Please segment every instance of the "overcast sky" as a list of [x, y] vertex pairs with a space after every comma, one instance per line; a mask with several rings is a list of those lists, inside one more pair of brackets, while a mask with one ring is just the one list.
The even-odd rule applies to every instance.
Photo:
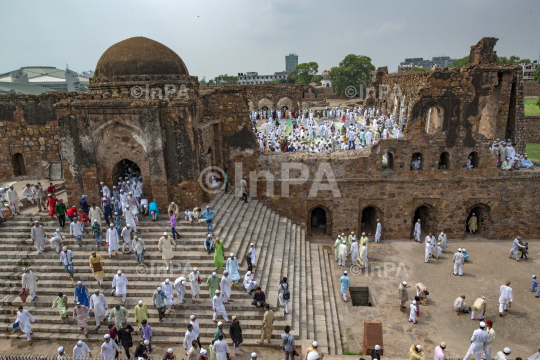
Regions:
[[0, 73], [14, 70], [24, 66], [53, 66], [64, 69], [66, 63], [74, 71], [93, 70], [102, 53], [113, 44], [134, 36], [144, 36], [160, 42], [174, 50], [184, 61], [190, 74], [209, 79], [221, 74], [235, 75], [240, 72], [256, 71], [260, 74], [270, 74], [286, 69], [284, 56], [292, 52], [299, 54], [299, 63], [314, 61], [319, 64], [319, 72], [337, 65], [347, 54], [368, 55], [376, 67], [388, 65], [390, 72], [396, 71], [399, 63], [408, 57], [429, 57], [443, 55], [458, 58], [469, 54], [470, 47], [483, 37], [498, 37], [499, 41], [495, 49], [500, 57], [514, 55], [535, 60], [539, 57], [538, 23], [540, 12], [540, 0], [419, 0], [415, 1], [385, 0], [201, 0], [175, 1], [156, 0], [102, 1], [1, 1], [2, 19], [0, 38]]

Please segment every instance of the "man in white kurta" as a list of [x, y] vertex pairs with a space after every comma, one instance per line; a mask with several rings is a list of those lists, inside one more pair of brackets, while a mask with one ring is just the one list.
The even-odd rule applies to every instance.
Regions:
[[238, 260], [237, 259], [232, 252], [229, 259], [227, 259], [226, 265], [226, 269], [229, 273], [229, 277], [234, 286], [239, 287], [237, 283], [240, 279], [239, 268]]
[[216, 322], [217, 316], [217, 315], [221, 315], [222, 317], [225, 321], [229, 322], [229, 321], [225, 308], [224, 304], [226, 303], [226, 299], [224, 295], [218, 290], [216, 290], [214, 298], [212, 299], [213, 317], [213, 321]]
[[379, 243], [380, 241], [382, 230], [382, 226], [378, 218], [377, 220], [377, 224], [375, 238], [375, 243]]
[[228, 356], [226, 355], [230, 354], [230, 352], [229, 348], [225, 340], [221, 338], [221, 340], [216, 341], [213, 346], [213, 349], [216, 353], [216, 360], [227, 360]]
[[342, 266], [346, 266], [347, 249], [346, 242], [344, 239], [339, 247], [338, 252], [338, 265]]
[[414, 322], [412, 323], [416, 324], [417, 310], [416, 300], [413, 300], [412, 304], [410, 306], [409, 322]]
[[446, 234], [443, 233], [445, 232], [440, 232], [442, 233], [438, 236], [438, 240], [441, 244], [442, 250], [442, 252], [445, 252], [448, 247], [447, 238]]
[[341, 235], [338, 235], [336, 240], [334, 244], [335, 261], [337, 262], [339, 258], [339, 246], [340, 246], [342, 242], [341, 237]]
[[133, 213], [132, 212], [129, 205], [126, 205], [125, 210], [123, 213], [125, 220], [126, 224], [130, 224], [130, 225], [134, 232], [137, 232], [136, 227], [136, 225]]
[[131, 253], [133, 250], [131, 236], [132, 231], [131, 226], [130, 224], [126, 224], [126, 225], [122, 230], [120, 235], [123, 241], [122, 252], [125, 253], [125, 249], [127, 243], [128, 246], [128, 251]]
[[37, 284], [38, 280], [36, 276], [34, 275], [32, 271], [27, 268], [24, 268], [23, 271], [24, 272], [22, 276], [22, 288], [28, 288], [29, 291], [29, 295], [33, 302], [36, 297]]
[[31, 229], [31, 237], [38, 252], [38, 256], [41, 252], [45, 251], [46, 235], [43, 226], [38, 223], [40, 222], [35, 220], [34, 225]]
[[18, 322], [20, 327], [21, 331], [26, 334], [27, 341], [28, 341], [30, 346], [32, 342], [31, 337], [32, 329], [31, 322], [35, 321], [32, 315], [20, 305], [18, 309], [16, 322]]
[[354, 239], [352, 244], [351, 245], [350, 253], [352, 262], [354, 265], [356, 258], [357, 258], [361, 255], [359, 255], [358, 242]]
[[519, 236], [515, 238], [512, 244], [511, 251], [510, 249], [510, 254], [509, 258], [511, 258], [515, 253], [516, 259], [517, 261], [521, 261], [519, 259], [519, 249], [521, 248], [525, 248], [525, 246], [521, 245], [518, 241], [522, 238]]
[[362, 269], [365, 268], [367, 269], [368, 265], [367, 245], [367, 242], [363, 242], [359, 257], [361, 258], [364, 263], [361, 267]]
[[186, 351], [190, 351], [188, 350], [192, 348], [193, 341], [197, 340], [197, 335], [194, 331], [193, 326], [191, 323], [187, 325], [188, 329], [185, 334], [185, 336], [183, 342], [183, 346]]
[[13, 186], [14, 185], [10, 185], [9, 190], [7, 190], [5, 194], [5, 198], [9, 203], [13, 203], [15, 208], [15, 212], [14, 215], [20, 214], [19, 205], [20, 203], [18, 195], [16, 191]]
[[118, 270], [116, 275], [113, 277], [112, 288], [115, 288], [115, 294], [117, 297], [122, 296], [122, 303], [125, 303], [125, 301], [127, 293], [127, 289], [128, 281], [127, 277], [123, 274], [121, 270]]
[[453, 257], [454, 265], [454, 275], [458, 275], [458, 271], [460, 276], [464, 275], [463, 274], [463, 266], [465, 259], [464, 261], [464, 256], [462, 253], [462, 249], [460, 248], [459, 247], [458, 252], [455, 253]]
[[177, 246], [175, 240], [169, 237], [167, 232], [164, 232], [162, 237], [159, 239], [158, 246], [158, 251], [162, 253], [162, 258], [168, 271], [170, 268], [171, 262], [174, 257], [174, 252]]
[[189, 280], [191, 284], [192, 298], [192, 303], [195, 303], [196, 300], [199, 303], [201, 303], [199, 299], [200, 289], [199, 281], [200, 277], [200, 273], [196, 267], [195, 267], [191, 273], [189, 275]]
[[174, 298], [173, 285], [168, 278], [162, 283], [162, 289], [165, 294], [165, 306], [166, 304], [168, 310], [167, 314], [170, 314], [171, 310], [171, 307], [174, 303]]
[[421, 234], [421, 221], [419, 218], [416, 224], [415, 223], [414, 232], [415, 239], [417, 242], [421, 242], [420, 238]]
[[499, 306], [499, 315], [502, 316], [503, 312], [504, 311], [508, 311], [509, 304], [511, 304], [513, 300], [513, 291], [511, 287], [508, 285], [510, 285], [510, 281], [506, 281], [506, 285], [501, 285], [500, 289]]
[[484, 344], [488, 341], [488, 334], [485, 330], [485, 323], [480, 321], [479, 329], [475, 330], [471, 338], [471, 344], [468, 350], [466, 355], [462, 360], [468, 360], [472, 354], [476, 354], [476, 360], [480, 360]]
[[257, 286], [257, 282], [255, 281], [253, 281], [253, 277], [251, 271], [248, 271], [245, 276], [243, 282], [243, 284], [247, 292], [248, 293], [249, 293]]
[[176, 294], [180, 304], [181, 305], [183, 304], [183, 300], [186, 293], [186, 287], [185, 289], [186, 282], [186, 278], [184, 277], [180, 277], [175, 280], [174, 287], [176, 291]]
[[431, 235], [431, 232], [425, 239], [425, 263], [428, 263], [431, 255], [432, 255], [434, 246], [433, 245], [434, 241], [435, 243], [435, 237]]
[[115, 358], [115, 351], [120, 352], [120, 349], [116, 343], [110, 339], [110, 335], [105, 333], [104, 338], [105, 342], [102, 344], [101, 349], [101, 354], [100, 359], [103, 360], [114, 360]]
[[223, 276], [221, 280], [220, 285], [221, 292], [223, 295], [225, 299], [225, 303], [227, 303], [230, 301], [231, 293], [231, 280], [228, 274], [228, 273], [227, 269], [223, 272]]
[[119, 248], [119, 239], [117, 230], [114, 228], [114, 224], [111, 222], [108, 229], [107, 230], [106, 235], [106, 239], [108, 246], [109, 257], [111, 257], [113, 252], [114, 252], [115, 256], [117, 256]]
[[[88, 346], [81, 340], [79, 340], [75, 346], [73, 350], [73, 359], [76, 360], [85, 360], [90, 357], [91, 358], [92, 356], [91, 352]], [[86, 355], [88, 352], [88, 356]]]
[[250, 255], [251, 259], [252, 267], [255, 268], [256, 262], [256, 252], [254, 243], [251, 243], [250, 246]]
[[101, 319], [107, 318], [109, 315], [108, 310], [108, 304], [104, 295], [102, 294], [96, 289], [94, 293], [90, 298], [89, 307], [90, 311], [93, 310], [95, 318], [96, 324], [96, 330], [99, 329]]

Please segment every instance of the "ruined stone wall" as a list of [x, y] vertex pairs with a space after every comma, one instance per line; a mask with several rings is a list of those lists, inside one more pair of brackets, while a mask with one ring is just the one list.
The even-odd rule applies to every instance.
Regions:
[[249, 110], [260, 109], [264, 106], [266, 106], [271, 109], [277, 109], [286, 106], [291, 110], [297, 111], [301, 107], [302, 101], [302, 88], [305, 86], [301, 84], [287, 84], [263, 85], [244, 85]]
[[535, 81], [524, 81], [523, 86], [524, 84], [524, 96], [527, 97], [540, 97], [540, 84]]
[[[38, 96], [19, 94], [6, 94], [0, 95], [0, 179], [6, 180], [10, 179], [17, 180], [27, 178], [48, 178], [48, 167], [50, 161], [60, 161], [59, 138], [55, 113], [53, 105], [66, 93], [48, 93]], [[13, 161], [15, 154], [22, 154], [26, 175], [16, 176]]]
[[525, 116], [525, 126], [526, 142], [529, 143], [540, 143], [540, 116]]
[[[306, 223], [309, 231], [312, 210], [321, 206], [326, 212], [328, 233], [334, 236], [343, 232], [359, 233], [363, 210], [372, 206], [383, 225], [383, 239], [411, 238], [415, 211], [423, 205], [428, 209], [431, 223], [424, 225], [423, 236], [429, 231], [436, 233], [443, 231], [453, 238], [460, 238], [465, 235], [467, 218], [474, 207], [488, 208], [483, 236], [500, 239], [517, 236], [534, 237], [540, 229], [540, 208], [539, 204], [540, 176], [528, 170], [509, 173], [497, 170], [494, 159], [487, 149], [486, 142], [474, 148], [446, 148], [444, 138], [432, 137], [421, 143], [403, 139], [387, 139], [370, 149], [334, 153], [329, 155], [309, 154], [272, 154], [259, 157], [259, 169], [268, 169], [276, 179], [268, 195], [266, 180], [262, 177], [251, 186], [257, 187], [257, 198], [281, 213], [297, 221]], [[294, 185], [295, 179], [300, 178], [300, 170], [291, 170], [288, 199], [283, 197], [281, 176], [284, 164], [290, 166], [295, 163], [305, 165], [309, 172], [309, 180]], [[314, 185], [318, 170], [323, 186], [334, 176], [339, 191], [319, 190]], [[465, 168], [466, 159], [470, 152], [478, 152], [479, 168], [470, 170]], [[394, 170], [382, 170], [382, 155], [389, 151], [393, 153]], [[422, 170], [409, 170], [412, 153], [420, 153], [423, 159]], [[439, 169], [440, 154], [445, 151], [450, 153], [450, 167], [445, 170]]]

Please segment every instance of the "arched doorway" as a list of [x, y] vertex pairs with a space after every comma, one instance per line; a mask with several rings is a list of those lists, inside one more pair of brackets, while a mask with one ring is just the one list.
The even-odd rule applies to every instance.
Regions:
[[317, 207], [311, 211], [311, 231], [312, 235], [317, 234], [326, 234], [327, 230], [327, 215], [325, 210], [321, 207]]
[[381, 215], [382, 215], [381, 211], [373, 206], [369, 206], [365, 208], [362, 211], [360, 223], [361, 232], [365, 232], [368, 235], [374, 235], [376, 231], [377, 219], [382, 220]]
[[488, 236], [489, 231], [491, 228], [491, 209], [489, 205], [483, 204], [476, 204], [469, 208], [467, 212], [467, 217], [465, 223], [465, 232], [469, 234], [468, 224], [470, 219], [474, 213], [477, 218], [477, 223], [478, 229], [476, 234], [480, 234], [484, 236]]
[[12, 163], [14, 174], [14, 176], [22, 176], [27, 174], [24, 161], [23, 155], [19, 153], [17, 153], [12, 156]]
[[415, 210], [412, 221], [411, 234], [411, 238], [414, 238], [413, 233], [414, 235], [414, 228], [419, 218], [421, 221], [421, 226], [422, 238], [428, 235], [429, 232], [435, 233], [435, 229], [436, 221], [434, 212], [432, 208], [428, 206], [424, 205], [420, 206]]
[[126, 177], [130, 178], [135, 177], [139, 178], [142, 174], [139, 166], [134, 162], [127, 159], [123, 159], [117, 163], [113, 168], [112, 172], [113, 184], [116, 184], [121, 176], [123, 180]]
[[438, 167], [439, 170], [446, 170], [450, 169], [450, 155], [449, 153], [445, 151], [446, 152], [441, 153], [439, 162]]

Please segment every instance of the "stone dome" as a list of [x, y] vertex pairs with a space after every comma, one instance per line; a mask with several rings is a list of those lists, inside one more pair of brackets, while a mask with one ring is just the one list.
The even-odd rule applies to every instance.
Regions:
[[143, 37], [133, 37], [112, 45], [106, 50], [98, 61], [95, 71], [96, 76], [102, 75], [108, 77], [130, 75], [189, 75], [188, 71], [183, 61], [176, 53], [166, 46], [153, 40]]

